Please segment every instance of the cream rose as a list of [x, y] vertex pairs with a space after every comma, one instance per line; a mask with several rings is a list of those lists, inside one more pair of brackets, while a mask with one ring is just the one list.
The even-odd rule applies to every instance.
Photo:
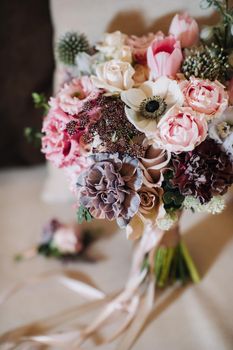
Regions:
[[204, 113], [206, 115], [207, 119], [211, 119], [219, 116], [223, 113], [226, 108], [228, 104], [228, 96], [226, 91], [225, 91], [224, 87], [221, 83], [217, 81], [213, 82], [209, 80], [204, 80], [193, 77], [191, 77], [189, 82], [185, 82], [181, 83], [181, 87], [185, 98], [186, 105], [190, 107], [194, 110], [200, 113]]
[[104, 54], [108, 57], [114, 57], [115, 52], [119, 50], [125, 43], [127, 36], [119, 31], [116, 31], [112, 33], [105, 33], [102, 42], [96, 45], [96, 49]]
[[111, 92], [115, 91], [120, 92], [123, 90], [127, 90], [131, 88], [134, 84], [133, 76], [135, 72], [133, 68], [128, 62], [124, 62], [120, 60], [111, 60], [104, 63], [98, 65], [96, 69], [96, 76], [92, 76], [92, 80], [95, 86], [99, 88], [102, 88]]
[[158, 131], [159, 137], [154, 141], [156, 142], [166, 149], [171, 152], [177, 153], [182, 152], [187, 152], [192, 150], [206, 138], [208, 128], [206, 119], [204, 114], [200, 114], [194, 111], [190, 107], [185, 107], [173, 106], [160, 121], [158, 124]]

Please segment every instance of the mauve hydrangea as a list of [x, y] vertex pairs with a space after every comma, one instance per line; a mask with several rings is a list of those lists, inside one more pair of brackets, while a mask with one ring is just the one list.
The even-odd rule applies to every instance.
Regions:
[[100, 219], [116, 220], [120, 227], [125, 227], [137, 212], [140, 205], [140, 197], [137, 191], [142, 187], [142, 173], [139, 167], [138, 160], [127, 155], [119, 159], [119, 154], [98, 153], [91, 157], [94, 162], [89, 169], [81, 174], [78, 179], [77, 185], [79, 189], [79, 202], [88, 209], [93, 217]]

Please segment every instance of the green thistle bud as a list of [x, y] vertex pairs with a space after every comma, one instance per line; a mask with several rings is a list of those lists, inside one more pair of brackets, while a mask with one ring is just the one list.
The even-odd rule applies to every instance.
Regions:
[[75, 58], [78, 53], [83, 52], [88, 52], [90, 48], [89, 43], [85, 35], [74, 32], [68, 32], [62, 37], [61, 37], [57, 44], [56, 50], [57, 52], [58, 60], [67, 65], [75, 65]]

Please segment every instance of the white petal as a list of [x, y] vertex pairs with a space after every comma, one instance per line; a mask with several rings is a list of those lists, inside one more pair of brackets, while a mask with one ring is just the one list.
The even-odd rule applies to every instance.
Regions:
[[176, 81], [168, 79], [170, 80], [170, 81], [165, 99], [169, 109], [173, 104], [182, 105], [184, 101], [184, 97], [179, 85]]
[[94, 76], [92, 76], [91, 79], [93, 83], [97, 88], [101, 88], [106, 90], [110, 92], [121, 92], [122, 90], [116, 87], [110, 85]]
[[121, 96], [121, 98], [126, 105], [136, 111], [139, 111], [139, 109], [141, 102], [147, 97], [141, 89], [133, 88], [126, 91], [122, 91]]
[[153, 91], [153, 96], [161, 96], [159, 97], [164, 98], [166, 97], [169, 86], [171, 80], [168, 78], [164, 76], [163, 76], [159, 78], [154, 82], [152, 87]]
[[144, 118], [137, 112], [136, 112], [133, 110], [126, 107], [125, 110], [128, 120], [140, 131], [146, 134], [146, 136], [151, 137], [153, 137], [155, 134], [157, 130], [157, 125], [156, 121], [152, 119], [148, 119]]
[[146, 96], [147, 97], [152, 97], [153, 95], [153, 88], [154, 82], [151, 81], [147, 81], [143, 83], [140, 87], [140, 88], [144, 93]]

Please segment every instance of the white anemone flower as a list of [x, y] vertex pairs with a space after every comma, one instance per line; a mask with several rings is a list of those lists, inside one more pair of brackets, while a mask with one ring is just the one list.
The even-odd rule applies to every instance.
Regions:
[[175, 81], [164, 76], [159, 78], [155, 82], [149, 81], [145, 82], [138, 88], [133, 88], [121, 92], [121, 98], [126, 105], [125, 109], [128, 120], [140, 131], [145, 133], [148, 138], [154, 137], [157, 130], [157, 125], [160, 119], [167, 111], [169, 109], [175, 105], [182, 105], [184, 101], [183, 95], [178, 83]]

